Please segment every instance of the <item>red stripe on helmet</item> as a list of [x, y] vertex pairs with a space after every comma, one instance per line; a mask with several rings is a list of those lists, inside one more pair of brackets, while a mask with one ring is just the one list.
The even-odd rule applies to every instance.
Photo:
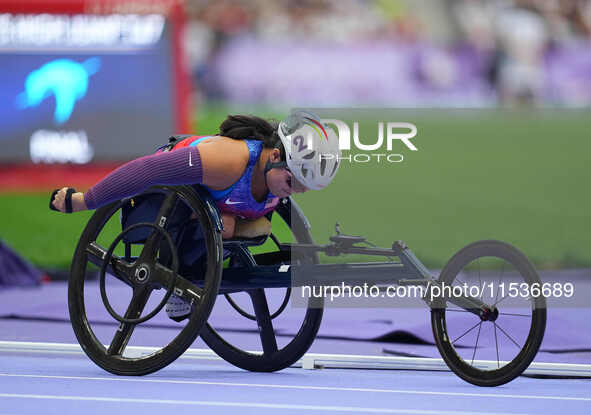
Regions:
[[305, 117], [305, 119], [310, 121], [317, 125], [322, 131], [324, 133], [325, 137], [327, 140], [328, 142], [328, 136], [325, 130], [323, 125], [317, 121], [311, 118], [307, 117]]

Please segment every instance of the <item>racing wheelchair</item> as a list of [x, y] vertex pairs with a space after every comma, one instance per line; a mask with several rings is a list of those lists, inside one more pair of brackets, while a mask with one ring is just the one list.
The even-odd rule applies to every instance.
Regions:
[[[287, 306], [292, 288], [308, 285], [327, 286], [342, 283], [353, 284], [368, 280], [364, 276], [370, 275], [372, 286], [392, 285], [424, 288], [423, 298], [431, 312], [431, 324], [436, 346], [450, 369], [467, 382], [481, 386], [497, 386], [508, 382], [521, 374], [533, 360], [541, 344], [546, 324], [546, 302], [543, 296], [524, 295], [510, 299], [506, 287], [513, 284], [525, 289], [540, 283], [536, 270], [523, 253], [505, 242], [489, 240], [469, 244], [454, 255], [436, 279], [402, 241], [397, 241], [389, 248], [379, 248], [367, 243], [363, 237], [336, 233], [326, 245], [313, 244], [308, 220], [292, 198], [283, 199], [272, 215], [273, 231], [222, 241], [223, 224], [215, 203], [207, 191], [199, 186], [157, 186], [140, 195], [104, 206], [94, 213], [82, 233], [74, 254], [68, 291], [69, 312], [75, 335], [85, 353], [101, 368], [118, 375], [145, 375], [165, 367], [183, 354], [199, 336], [218, 355], [235, 366], [251, 371], [272, 372], [291, 366], [306, 353], [318, 333], [323, 313], [323, 298], [309, 295], [297, 324], [297, 332], [286, 341], [274, 328], [274, 321], [281, 313], [294, 311]], [[149, 333], [159, 327], [145, 323], [162, 311], [172, 294], [191, 304], [191, 312], [170, 341], [153, 352], [138, 356], [125, 353], [133, 336], [149, 343], [153, 341]], [[223, 294], [242, 318], [254, 321], [260, 342], [259, 352], [248, 351], [227, 338], [208, 321], [216, 299]], [[97, 269], [102, 302], [109, 315], [119, 323], [115, 331], [107, 331], [104, 322], [93, 321], [87, 284], [97, 283], [90, 270]], [[319, 264], [319, 253], [331, 256], [354, 254], [387, 258], [383, 262]], [[128, 292], [121, 304], [113, 304], [109, 298], [113, 282]], [[285, 289], [284, 300], [270, 308], [266, 290]], [[249, 309], [234, 299], [237, 293], [247, 294]], [[482, 350], [488, 351], [489, 360], [475, 360]], [[464, 289], [468, 286], [480, 288], [473, 296]], [[262, 246], [271, 246], [266, 252], [259, 252]], [[443, 295], [429, 295], [434, 289]]]

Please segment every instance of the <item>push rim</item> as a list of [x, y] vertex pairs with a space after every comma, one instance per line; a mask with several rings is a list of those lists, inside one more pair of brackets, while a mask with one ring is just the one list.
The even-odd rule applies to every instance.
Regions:
[[199, 288], [181, 276], [177, 277], [176, 286], [181, 285], [185, 288], [190, 287], [200, 296], [187, 323], [169, 343], [151, 354], [139, 356], [125, 356], [124, 352], [137, 324], [121, 323], [113, 336], [113, 340], [106, 346], [102, 344], [93, 329], [93, 321], [88, 318], [85, 304], [84, 289], [88, 262], [96, 262], [96, 250], [91, 249], [107, 222], [117, 214], [128, 200], [113, 203], [97, 210], [91, 218], [83, 232], [76, 249], [72, 265], [68, 294], [70, 316], [76, 337], [85, 352], [97, 365], [110, 372], [121, 375], [141, 375], [153, 372], [166, 366], [177, 358], [192, 344], [208, 317], [217, 295], [222, 272], [221, 243], [221, 235], [207, 211], [203, 202], [192, 189], [185, 187], [159, 187], [151, 189], [147, 193], [155, 193], [177, 201], [171, 209], [180, 201], [190, 208], [200, 223], [206, 239], [206, 254], [208, 259], [203, 288]]

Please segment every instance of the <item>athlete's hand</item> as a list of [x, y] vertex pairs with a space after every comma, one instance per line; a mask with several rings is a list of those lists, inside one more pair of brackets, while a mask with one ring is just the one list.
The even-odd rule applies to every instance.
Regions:
[[[54, 208], [63, 213], [67, 212], [66, 211], [66, 199], [68, 187], [63, 187], [56, 193], [51, 203]], [[87, 209], [84, 199], [84, 194], [81, 192], [77, 192], [72, 194], [72, 212], [82, 211]]]
[[225, 213], [223, 213], [221, 218], [222, 220], [224, 231], [223, 229], [222, 235], [222, 239], [230, 239], [234, 237], [236, 222], [236, 217], [233, 215]]

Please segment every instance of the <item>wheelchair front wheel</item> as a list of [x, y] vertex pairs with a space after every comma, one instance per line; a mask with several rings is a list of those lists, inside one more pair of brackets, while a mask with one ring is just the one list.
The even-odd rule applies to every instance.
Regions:
[[536, 294], [536, 288], [541, 286], [539, 277], [533, 265], [523, 253], [507, 243], [491, 240], [474, 242], [465, 247], [453, 256], [441, 272], [439, 282], [459, 294], [466, 293], [489, 305], [494, 313], [494, 317], [478, 315], [456, 306], [447, 300], [432, 308], [431, 315], [432, 328], [438, 349], [450, 369], [467, 382], [480, 386], [496, 386], [504, 384], [521, 375], [533, 360], [543, 339], [546, 323], [546, 302], [544, 297]]

